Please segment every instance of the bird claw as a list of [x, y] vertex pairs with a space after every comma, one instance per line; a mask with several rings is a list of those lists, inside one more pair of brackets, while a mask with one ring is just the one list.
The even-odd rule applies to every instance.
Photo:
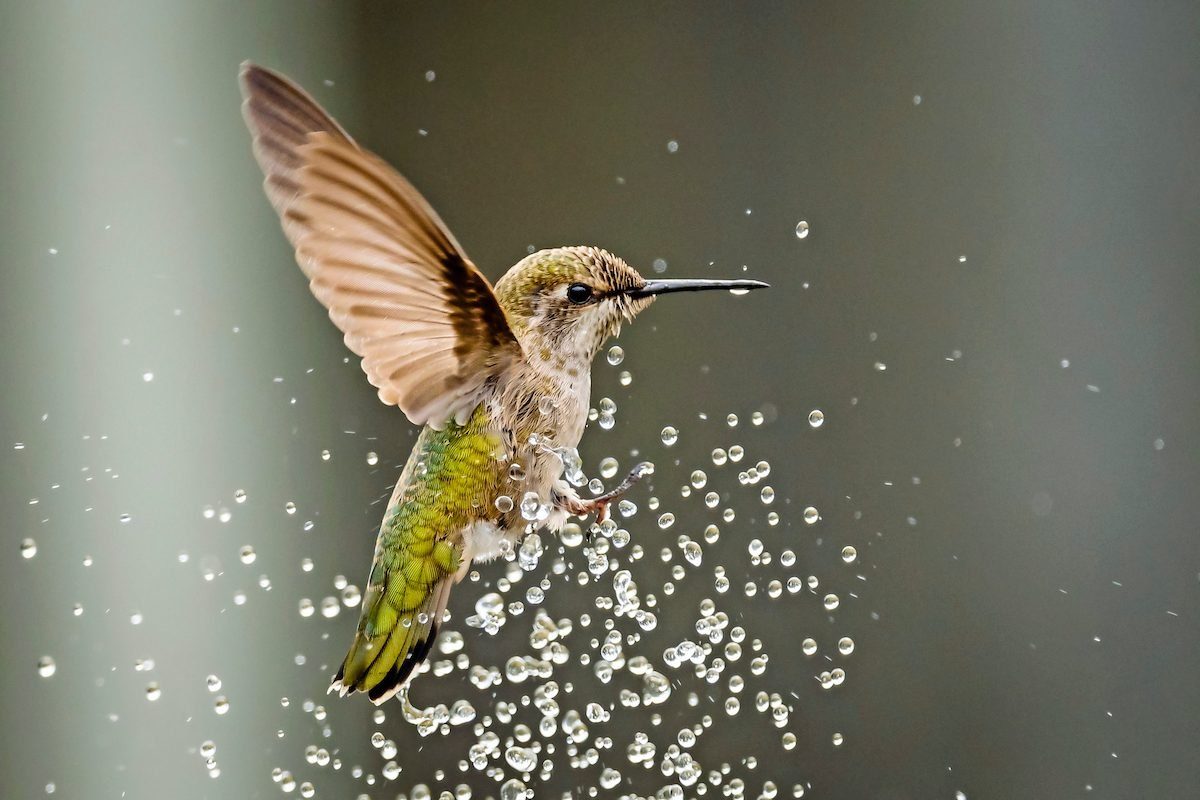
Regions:
[[585, 533], [585, 541], [590, 544], [594, 531], [599, 529], [610, 517], [609, 501], [592, 505], [596, 515], [594, 522], [590, 525]]
[[584, 514], [595, 513], [597, 518], [588, 531], [588, 539], [590, 540], [592, 529], [606, 522], [611, 516], [610, 505], [621, 498], [632, 486], [655, 471], [651, 462], [641, 462], [634, 466], [622, 481], [613, 489], [590, 500], [582, 502], [580, 509]]

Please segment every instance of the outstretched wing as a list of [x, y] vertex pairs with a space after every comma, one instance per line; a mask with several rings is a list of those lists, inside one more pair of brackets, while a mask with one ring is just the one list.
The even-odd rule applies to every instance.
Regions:
[[441, 427], [452, 418], [462, 425], [478, 403], [482, 389], [522, 352], [488, 281], [469, 260], [439, 217], [414, 187], [379, 158], [359, 147], [348, 134], [299, 87], [272, 71], [247, 64], [242, 67], [243, 113], [254, 140], [254, 153], [265, 175], [264, 187], [315, 295], [328, 309], [331, 320], [344, 332], [346, 345], [362, 358], [362, 367], [384, 403], [399, 406], [413, 423]]

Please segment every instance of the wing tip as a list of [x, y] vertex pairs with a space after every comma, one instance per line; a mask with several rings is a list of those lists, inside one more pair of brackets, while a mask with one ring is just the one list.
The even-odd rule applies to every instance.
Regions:
[[276, 79], [280, 77], [276, 73], [249, 60], [245, 60], [240, 63], [238, 70], [238, 82], [244, 101], [249, 102], [254, 88], [269, 79]]

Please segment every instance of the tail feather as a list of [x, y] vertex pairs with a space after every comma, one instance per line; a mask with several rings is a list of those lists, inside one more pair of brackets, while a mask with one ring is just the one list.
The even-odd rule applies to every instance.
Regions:
[[446, 574], [436, 583], [418, 608], [397, 613], [389, 604], [386, 591], [370, 592], [364, 605], [363, 616], [351, 647], [330, 686], [329, 691], [337, 691], [343, 696], [359, 691], [367, 693], [372, 702], [378, 705], [393, 697], [425, 660], [435, 641], [453, 582], [452, 576]]

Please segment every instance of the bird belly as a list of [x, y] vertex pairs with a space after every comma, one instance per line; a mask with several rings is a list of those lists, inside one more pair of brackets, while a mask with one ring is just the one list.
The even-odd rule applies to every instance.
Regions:
[[487, 562], [509, 549], [515, 537], [511, 534], [510, 529], [502, 527], [494, 522], [481, 520], [468, 525], [463, 531], [465, 563], [473, 561]]

